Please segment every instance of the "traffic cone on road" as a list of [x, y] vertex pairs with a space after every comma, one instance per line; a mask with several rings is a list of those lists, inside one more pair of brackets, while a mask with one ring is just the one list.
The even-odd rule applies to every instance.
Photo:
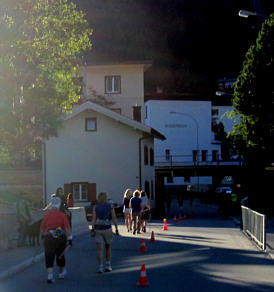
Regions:
[[147, 249], [145, 244], [145, 240], [143, 239], [141, 239], [141, 241], [140, 252], [144, 252], [143, 253], [147, 252]]
[[155, 242], [154, 231], [152, 231], [151, 236], [150, 242], [153, 243]]
[[176, 223], [177, 221], [177, 219], [176, 214], [173, 219], [173, 222]]
[[140, 286], [144, 287], [149, 285], [146, 274], [145, 264], [144, 263], [141, 267], [140, 275], [139, 280], [136, 285], [139, 286]]
[[179, 217], [179, 221], [182, 221], [183, 219], [182, 215], [180, 213]]
[[164, 219], [164, 225], [163, 230], [168, 230], [167, 223], [167, 219]]
[[185, 214], [183, 219], [186, 220], [187, 218], [187, 214]]

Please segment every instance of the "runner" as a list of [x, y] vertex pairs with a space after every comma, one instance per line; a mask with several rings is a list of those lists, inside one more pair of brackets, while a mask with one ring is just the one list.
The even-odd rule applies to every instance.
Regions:
[[66, 215], [59, 210], [61, 205], [61, 201], [59, 197], [52, 197], [51, 199], [49, 208], [46, 210], [49, 211], [45, 214], [40, 228], [41, 240], [43, 240], [45, 252], [45, 263], [47, 270], [48, 274], [47, 283], [54, 283], [53, 272], [54, 261], [56, 257], [57, 266], [59, 267], [59, 279], [64, 279], [67, 273], [65, 266], [66, 263], [64, 254], [62, 254], [66, 248], [67, 243], [72, 246], [72, 238], [70, 226]]
[[125, 219], [125, 224], [127, 228], [128, 232], [132, 231], [132, 222], [130, 210], [129, 206], [130, 200], [132, 196], [132, 192], [131, 189], [127, 189], [124, 194], [123, 201], [123, 211]]

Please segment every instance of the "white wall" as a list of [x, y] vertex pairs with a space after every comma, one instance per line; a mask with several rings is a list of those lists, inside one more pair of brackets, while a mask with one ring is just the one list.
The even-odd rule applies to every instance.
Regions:
[[[145, 119], [145, 123], [150, 126], [161, 132], [167, 139], [164, 141], [155, 140], [155, 161], [161, 156], [164, 157], [166, 149], [170, 149], [171, 155], [186, 156], [180, 159], [188, 160], [192, 161], [192, 150], [197, 150], [197, 127], [198, 129], [198, 144], [200, 155], [202, 150], [208, 150], [208, 154], [211, 155], [211, 150], [220, 150], [219, 146], [211, 144], [212, 140], [211, 123], [211, 101], [196, 101], [184, 100], [180, 101], [164, 100], [150, 100], [145, 103], [147, 110], [147, 118]], [[180, 114], [171, 114], [170, 111], [178, 112]]]
[[[103, 95], [109, 100], [115, 102], [111, 107], [114, 108], [121, 108], [121, 114], [122, 114], [132, 119], [133, 117], [133, 106], [137, 105], [142, 107], [142, 122], [144, 115], [144, 66], [141, 64], [137, 64], [135, 65], [114, 65], [88, 66], [86, 69], [86, 81], [87, 93], [90, 93], [89, 89], [93, 88], [98, 94]], [[117, 75], [121, 76], [121, 94], [105, 94], [105, 76], [109, 75]]]
[[[121, 202], [123, 194], [126, 188], [130, 188], [135, 189], [139, 188], [139, 146], [138, 139], [142, 136], [141, 132], [90, 110], [83, 112], [76, 116], [66, 121], [57, 138], [53, 137], [46, 142], [46, 172], [47, 194], [54, 193], [58, 186], [62, 186], [66, 183], [77, 182], [97, 183], [97, 194], [102, 191], [106, 191], [114, 201]], [[97, 118], [97, 132], [85, 132], [85, 118], [92, 118]], [[145, 177], [154, 177], [154, 169], [144, 170]], [[153, 146], [153, 141], [151, 137], [152, 144]]]

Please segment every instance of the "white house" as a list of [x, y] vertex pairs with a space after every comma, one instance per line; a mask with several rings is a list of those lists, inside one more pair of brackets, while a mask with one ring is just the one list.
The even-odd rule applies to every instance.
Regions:
[[154, 165], [153, 160], [154, 138], [165, 139], [162, 135], [148, 126], [133, 120], [104, 107], [89, 101], [78, 106], [73, 108], [72, 113], [67, 115], [62, 128], [58, 133], [58, 137], [52, 137], [47, 140], [44, 145], [44, 157], [43, 161], [44, 175], [44, 190], [47, 201], [51, 193], [55, 193], [56, 188], [60, 186], [64, 188], [66, 194], [71, 192], [77, 205], [86, 205], [95, 200], [98, 193], [105, 190], [113, 200], [117, 202], [121, 202], [125, 188], [138, 189], [145, 189], [151, 196], [152, 201], [154, 201]]

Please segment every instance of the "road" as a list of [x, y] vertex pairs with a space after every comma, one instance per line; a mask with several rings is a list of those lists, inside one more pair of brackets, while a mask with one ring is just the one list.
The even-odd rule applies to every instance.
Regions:
[[[120, 226], [121, 236], [114, 238], [113, 246], [112, 273], [96, 274], [97, 265], [96, 260], [95, 242], [87, 233], [80, 235], [74, 240], [73, 245], [67, 256], [68, 277], [64, 280], [58, 280], [53, 284], [46, 284], [46, 272], [43, 262], [37, 263], [20, 273], [0, 283], [0, 292], [31, 291], [35, 292], [42, 291], [137, 291], [144, 289], [151, 291], [166, 291], [170, 292], [187, 291], [274, 291], [274, 271], [273, 260], [269, 259], [252, 244], [230, 220], [223, 220], [217, 217], [215, 212], [210, 209], [199, 211], [199, 206], [196, 206], [195, 212], [200, 214], [193, 219], [174, 223], [169, 219], [168, 224], [168, 230], [163, 232], [163, 221], [154, 221], [150, 223], [147, 233], [136, 236], [127, 233], [124, 226]], [[150, 286], [146, 288], [136, 287], [140, 274], [141, 264], [146, 264], [146, 273]], [[147, 253], [143, 254], [139, 251], [142, 237], [146, 239]], [[152, 229], [154, 231], [156, 242], [151, 244], [149, 241]]]

